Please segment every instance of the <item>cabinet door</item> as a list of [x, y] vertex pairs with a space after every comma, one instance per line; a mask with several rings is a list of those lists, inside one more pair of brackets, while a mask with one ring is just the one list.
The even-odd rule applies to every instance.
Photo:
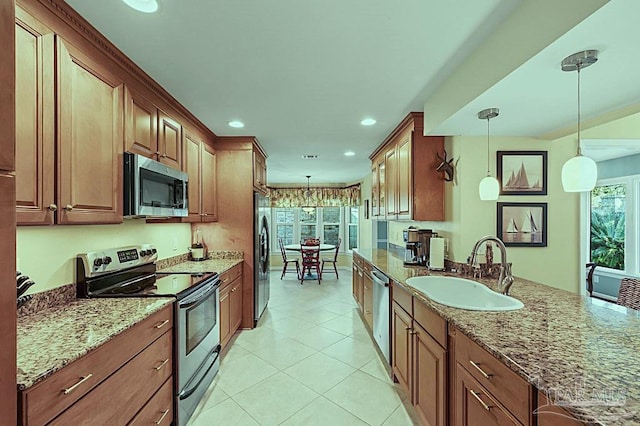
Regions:
[[357, 288], [357, 300], [359, 307], [362, 312], [364, 312], [364, 273], [362, 269], [363, 268], [358, 267]]
[[129, 152], [136, 153], [152, 159], [157, 159], [158, 143], [157, 133], [158, 111], [155, 105], [140, 95], [132, 93], [128, 88], [125, 88], [125, 140], [124, 151]]
[[188, 217], [182, 219], [185, 222], [201, 222], [201, 160], [200, 156], [201, 152], [201, 141], [194, 135], [188, 132], [185, 132], [183, 151], [184, 149], [183, 157], [182, 170], [187, 173], [189, 177], [188, 188]]
[[411, 364], [412, 366], [412, 341], [411, 337], [412, 325], [412, 318], [394, 301], [392, 305], [392, 335], [391, 339], [392, 361], [392, 370], [395, 377], [405, 390], [407, 395], [411, 395], [412, 379]]
[[159, 157], [158, 161], [176, 169], [181, 169], [181, 157], [182, 135], [182, 129], [179, 123], [161, 111], [158, 114], [158, 147]]
[[378, 172], [378, 168], [375, 164], [371, 172], [371, 188], [372, 192], [371, 197], [371, 217], [375, 217], [379, 216], [379, 191]]
[[55, 132], [54, 73], [54, 34], [17, 7], [16, 12], [15, 43], [16, 48], [15, 101], [16, 112], [15, 117], [16, 130], [15, 137], [15, 159], [17, 223], [21, 225], [36, 224], [53, 224], [56, 208], [54, 197], [54, 154]]
[[205, 143], [201, 145], [202, 160], [201, 165], [202, 174], [201, 175], [201, 192], [202, 204], [201, 213], [203, 222], [213, 222], [217, 220], [217, 196], [216, 161], [216, 154], [214, 149]]
[[58, 196], [58, 224], [86, 223], [122, 223], [122, 153], [124, 135], [123, 124], [123, 87], [122, 82], [75, 47], [66, 44], [58, 37], [57, 47], [58, 77], [58, 169], [57, 174]]
[[386, 203], [387, 181], [387, 173], [385, 157], [383, 155], [381, 160], [377, 166], [378, 181], [379, 193], [379, 201], [378, 216], [382, 218], [386, 217]]
[[235, 282], [231, 284], [232, 288], [230, 294], [230, 336], [239, 328], [242, 318], [242, 285], [243, 281], [241, 276]]
[[373, 313], [373, 282], [371, 276], [364, 272], [363, 277], [363, 311], [364, 317], [370, 328], [372, 328], [373, 321], [372, 317]]
[[385, 161], [386, 169], [386, 194], [385, 198], [386, 202], [386, 218], [393, 219], [397, 214], [397, 208], [398, 204], [397, 193], [398, 190], [397, 185], [398, 181], [397, 160], [397, 152], [394, 146], [390, 151], [387, 152]]
[[402, 137], [398, 144], [397, 151], [398, 186], [397, 201], [398, 205], [397, 212], [399, 219], [411, 219], [412, 213], [413, 190], [412, 183], [411, 142], [412, 132], [408, 130]]
[[414, 382], [412, 400], [417, 413], [422, 419], [424, 424], [443, 426], [447, 424], [446, 418], [447, 382], [447, 361], [446, 352], [421, 326], [414, 321], [413, 360], [413, 378]]
[[538, 426], [577, 426], [584, 425], [584, 423], [576, 419], [569, 413], [562, 408], [550, 402], [544, 392], [538, 391], [538, 408], [536, 413], [537, 423]]
[[220, 291], [219, 309], [220, 321], [220, 341], [223, 346], [226, 345], [226, 342], [230, 334], [230, 310], [231, 306], [230, 302], [230, 294], [231, 286], [229, 285]]
[[265, 190], [266, 186], [266, 161], [262, 154], [254, 150], [253, 155], [253, 163], [254, 185], [255, 188], [261, 191]]
[[501, 406], [489, 393], [468, 374], [464, 368], [457, 364], [456, 369], [456, 393], [455, 402], [456, 406], [455, 413], [455, 422], [456, 426], [487, 426], [494, 425], [498, 426], [513, 425], [520, 425], [520, 423], [511, 416], [508, 411]]
[[358, 300], [357, 294], [358, 294], [357, 288], [358, 274], [358, 269], [355, 263], [352, 266], [352, 294], [355, 301], [357, 302]]

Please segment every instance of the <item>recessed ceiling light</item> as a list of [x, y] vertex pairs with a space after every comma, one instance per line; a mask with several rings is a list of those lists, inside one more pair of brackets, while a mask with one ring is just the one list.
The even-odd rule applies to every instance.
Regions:
[[158, 5], [157, 0], [124, 0], [122, 1], [132, 8], [141, 12], [148, 13], [155, 13], [158, 9]]
[[354, 156], [355, 154], [356, 153], [352, 151], [348, 151], [343, 154], [346, 156]]
[[228, 125], [234, 128], [242, 128], [244, 127], [244, 123], [240, 121], [235, 120], [233, 121], [228, 122]]
[[376, 120], [372, 118], [366, 118], [361, 121], [361, 125], [368, 126], [374, 125], [376, 122]]
[[302, 157], [300, 158], [307, 159], [317, 159], [318, 157], [318, 155], [312, 154], [305, 154], [300, 156]]

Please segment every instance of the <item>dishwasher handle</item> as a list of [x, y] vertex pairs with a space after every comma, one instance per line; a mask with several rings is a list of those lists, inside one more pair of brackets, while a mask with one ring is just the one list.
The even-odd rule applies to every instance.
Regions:
[[376, 270], [372, 269], [371, 273], [373, 281], [377, 284], [383, 287], [389, 287], [389, 278], [383, 275]]

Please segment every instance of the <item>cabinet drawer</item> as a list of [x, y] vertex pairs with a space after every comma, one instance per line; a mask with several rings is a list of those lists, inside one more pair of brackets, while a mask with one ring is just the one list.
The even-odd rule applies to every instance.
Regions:
[[413, 316], [412, 294], [406, 290], [400, 285], [392, 281], [392, 286], [393, 300], [399, 305], [408, 313]]
[[221, 288], [223, 288], [227, 285], [232, 283], [236, 278], [242, 275], [242, 263], [237, 265], [226, 271], [220, 275]]
[[25, 391], [22, 396], [23, 414], [27, 420], [22, 423], [26, 424], [44, 424], [52, 419], [105, 379], [161, 335], [172, 328], [173, 314], [173, 307], [169, 305], [96, 349], [87, 355], [73, 362], [42, 382]]
[[441, 317], [418, 299], [414, 298], [414, 318], [443, 348], [447, 349], [447, 322]]
[[353, 263], [357, 265], [362, 268], [363, 264], [363, 259], [358, 255], [354, 253], [353, 256]]
[[173, 420], [173, 381], [170, 377], [164, 384], [133, 419], [128, 425], [155, 425], [166, 426], [171, 424]]
[[493, 425], [500, 426], [506, 426], [510, 425], [521, 426], [521, 423], [516, 419], [459, 364], [456, 369], [456, 409], [455, 422], [456, 426], [472, 426], [476, 425], [489, 426]]
[[516, 373], [503, 364], [492, 355], [462, 333], [458, 332], [455, 339], [455, 356], [458, 363], [512, 413], [522, 424], [528, 424], [531, 411], [530, 385]]
[[54, 420], [51, 425], [94, 425], [99, 424], [108, 425], [125, 424], [131, 420], [139, 409], [147, 402], [163, 383], [172, 376], [172, 332], [167, 332], [119, 370]]

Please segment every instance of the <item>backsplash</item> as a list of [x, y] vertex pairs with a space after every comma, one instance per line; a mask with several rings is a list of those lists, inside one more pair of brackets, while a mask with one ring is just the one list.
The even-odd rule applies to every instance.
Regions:
[[[19, 317], [33, 314], [46, 309], [70, 303], [76, 299], [76, 283], [71, 283], [54, 288], [31, 294], [31, 299], [27, 301], [24, 305], [17, 310], [17, 316]], [[188, 261], [188, 253], [178, 255], [156, 261], [156, 265], [157, 269], [164, 269]], [[236, 250], [218, 250], [209, 253], [209, 259], [243, 259], [243, 252]]]

